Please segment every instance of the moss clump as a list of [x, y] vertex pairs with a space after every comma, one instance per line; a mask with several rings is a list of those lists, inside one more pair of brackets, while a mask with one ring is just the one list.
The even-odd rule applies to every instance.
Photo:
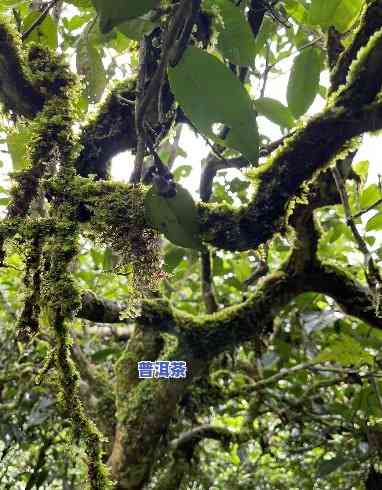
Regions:
[[114, 271], [127, 275], [130, 287], [130, 306], [133, 310], [140, 300], [149, 293], [158, 289], [160, 282], [163, 277], [160, 249], [160, 236], [156, 231], [148, 227], [145, 217], [144, 202], [147, 188], [143, 186], [133, 186], [120, 183], [104, 182], [90, 182], [77, 176], [78, 201], [85, 205], [90, 215], [88, 229], [91, 237], [95, 240], [110, 247], [118, 255], [120, 263]]
[[54, 175], [59, 165], [72, 160], [74, 148], [73, 143], [72, 124], [74, 111], [73, 102], [76, 98], [76, 90], [75, 78], [68, 70], [66, 64], [48, 50], [36, 46], [31, 48], [30, 56], [32, 56], [31, 65], [35, 72], [35, 82], [47, 98], [42, 110], [29, 126], [31, 135], [27, 150], [27, 162], [28, 168], [11, 176], [17, 185], [12, 188], [12, 201], [8, 209], [8, 218], [26, 215], [34, 198], [38, 195], [42, 177]]
[[40, 272], [41, 252], [41, 247], [42, 237], [37, 233], [31, 241], [26, 243], [24, 248], [25, 254], [25, 263], [24, 284], [26, 292], [26, 297], [24, 302], [24, 306], [17, 325], [18, 330], [17, 334], [19, 339], [28, 342], [32, 336], [38, 332], [39, 327], [40, 305], [41, 271]]

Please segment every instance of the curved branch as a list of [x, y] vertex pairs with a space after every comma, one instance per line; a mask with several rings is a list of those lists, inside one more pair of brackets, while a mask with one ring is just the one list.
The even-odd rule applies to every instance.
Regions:
[[216, 426], [205, 424], [192, 429], [190, 431], [180, 434], [178, 438], [174, 440], [170, 443], [174, 451], [193, 451], [195, 446], [204, 439], [212, 439], [220, 441], [225, 445], [235, 438], [236, 434], [224, 427]]
[[367, 44], [371, 36], [382, 27], [382, 0], [375, 0], [370, 3], [365, 11], [358, 29], [351, 44], [343, 51], [338, 60], [336, 65], [331, 74], [331, 90], [334, 91], [338, 89], [341, 85], [345, 84], [349, 69], [352, 63], [356, 58], [359, 50]]
[[81, 298], [81, 308], [76, 315], [79, 317], [97, 323], [131, 323], [126, 320], [121, 318], [121, 314], [125, 308], [117, 302], [110, 300], [98, 298], [92, 291], [88, 290], [83, 292]]
[[236, 306], [229, 307], [214, 314], [197, 317], [193, 317], [170, 307], [163, 301], [159, 302], [150, 300], [144, 302], [142, 306], [142, 313], [137, 322], [160, 331], [166, 331], [176, 335], [183, 341], [186, 347], [195, 357], [207, 360], [226, 350], [239, 345], [243, 342], [256, 338], [264, 334], [264, 327], [291, 301], [299, 295], [306, 292], [318, 292], [329, 296], [335, 300], [345, 313], [358, 318], [377, 328], [382, 329], [382, 318], [376, 314], [371, 293], [344, 272], [332, 266], [315, 263], [307, 270], [302, 270], [298, 273], [286, 272], [295, 261], [293, 254], [289, 262], [283, 267], [285, 271], [281, 270], [264, 278], [254, 294], [246, 301]]
[[[291, 199], [300, 193], [302, 184], [313, 179], [319, 171], [325, 169], [336, 156], [351, 150], [349, 141], [365, 132], [382, 128], [382, 103], [378, 100], [359, 108], [352, 108], [349, 100], [349, 108], [333, 106], [310, 120], [304, 127], [289, 138], [275, 153], [268, 163], [260, 168], [257, 174], [257, 192], [249, 205], [238, 210], [226, 205], [213, 205], [199, 204], [202, 236], [205, 241], [221, 249], [242, 251], [257, 247], [272, 237], [275, 232], [284, 230], [285, 218]], [[340, 100], [347, 99], [347, 92], [340, 96]]]
[[94, 173], [99, 179], [107, 179], [109, 172], [109, 162], [112, 157], [119, 153], [136, 147], [137, 141], [135, 129], [135, 80], [128, 80], [120, 83], [110, 94], [106, 100], [101, 106], [97, 117], [91, 121], [84, 128], [80, 140], [82, 146], [82, 150], [76, 162], [76, 168], [78, 173], [82, 176], [87, 176]]

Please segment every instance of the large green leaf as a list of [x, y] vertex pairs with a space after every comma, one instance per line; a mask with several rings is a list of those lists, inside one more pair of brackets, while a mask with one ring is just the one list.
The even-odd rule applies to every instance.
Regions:
[[338, 7], [342, 0], [312, 0], [308, 13], [308, 23], [315, 25], [319, 25], [324, 28], [328, 27], [333, 24], [333, 17]]
[[364, 4], [364, 0], [342, 0], [337, 9], [336, 10], [333, 20], [333, 24], [339, 32], [346, 32], [353, 24], [359, 15]]
[[[178, 102], [192, 122], [201, 133], [228, 147], [238, 150], [250, 161], [257, 161], [258, 157], [259, 138], [256, 120], [249, 95], [241, 83], [229, 69], [215, 57], [195, 47], [189, 47], [184, 54], [180, 62], [173, 68], [169, 68], [169, 78], [172, 90]], [[230, 127], [227, 138], [223, 141], [219, 140], [213, 132], [212, 128], [217, 122]]]
[[307, 22], [313, 25], [318, 25], [325, 29], [332, 25], [335, 26], [338, 31], [343, 32], [347, 31], [354, 22], [359, 14], [364, 3], [364, 0], [312, 0], [308, 13]]
[[285, 9], [286, 11], [295, 21], [299, 22], [303, 22], [305, 21], [307, 16], [307, 12], [305, 8], [299, 0], [285, 0]]
[[78, 73], [83, 76], [84, 81], [86, 85], [86, 95], [90, 102], [96, 102], [101, 98], [107, 82], [106, 75], [101, 56], [97, 48], [90, 40], [89, 36], [85, 36], [77, 42], [76, 64]]
[[[40, 43], [54, 50], [57, 48], [58, 39], [57, 36], [57, 27], [51, 16], [47, 15], [43, 21], [43, 22], [33, 29], [26, 39], [26, 42], [33, 42]], [[41, 13], [37, 11], [33, 11], [27, 16], [23, 22], [23, 31], [25, 31], [31, 27], [36, 20], [40, 18]]]
[[136, 40], [138, 41], [143, 38], [143, 36], [150, 33], [156, 26], [156, 24], [147, 20], [141, 19], [134, 19], [124, 22], [118, 26], [118, 30], [130, 39]]
[[145, 213], [147, 221], [151, 226], [164, 234], [168, 240], [176, 245], [187, 248], [201, 248], [201, 243], [199, 233], [198, 216], [196, 207], [194, 201], [189, 192], [178, 184], [176, 184], [176, 196], [169, 198], [160, 196], [154, 187], [149, 190], [145, 199]]
[[366, 231], [378, 230], [376, 231], [382, 230], [382, 213], [379, 213], [377, 214], [368, 220], [366, 227]]
[[381, 195], [379, 188], [377, 184], [371, 184], [362, 191], [360, 199], [360, 205], [361, 209], [362, 209], [366, 208], [374, 203], [378, 200], [380, 199]]
[[158, 0], [91, 0], [100, 16], [100, 27], [102, 32], [105, 33], [109, 32], [112, 28], [128, 20], [137, 18], [153, 9], [158, 4]]
[[297, 118], [304, 114], [312, 104], [317, 94], [319, 87], [320, 73], [322, 64], [320, 51], [314, 47], [310, 47], [305, 49], [295, 58], [288, 83], [287, 94], [288, 105], [293, 115]]
[[233, 4], [228, 0], [220, 0], [218, 3], [222, 17], [224, 26], [218, 38], [218, 48], [222, 55], [231, 62], [237, 65], [249, 65], [254, 59], [256, 52], [256, 44], [251, 30], [242, 10]]
[[31, 135], [31, 129], [27, 126], [22, 124], [18, 124], [13, 130], [8, 133], [7, 138], [7, 142], [8, 150], [12, 159], [13, 171], [19, 171], [27, 167], [27, 146], [30, 141]]
[[255, 107], [259, 114], [263, 115], [271, 121], [280, 126], [285, 128], [289, 128], [293, 127], [294, 123], [294, 119], [288, 107], [286, 107], [280, 102], [276, 100], [271, 98], [264, 97], [257, 99], [254, 103]]

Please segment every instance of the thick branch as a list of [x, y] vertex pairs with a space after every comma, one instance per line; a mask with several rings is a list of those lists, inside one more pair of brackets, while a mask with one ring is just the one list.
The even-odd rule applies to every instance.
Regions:
[[[142, 308], [142, 316], [138, 319], [138, 323], [144, 323], [148, 327], [176, 334], [192, 352], [194, 356], [209, 359], [221, 352], [262, 335], [264, 326], [270, 322], [292, 299], [305, 292], [317, 292], [325, 294], [333, 298], [346, 313], [362, 320], [377, 328], [382, 328], [382, 318], [377, 316], [373, 304], [373, 298], [369, 291], [342, 271], [330, 266], [315, 264], [310, 269], [296, 274], [280, 271], [266, 277], [258, 288], [255, 294], [246, 301], [237, 306], [229, 307], [214, 314], [200, 317], [193, 317], [167, 307], [164, 302], [146, 301]], [[283, 267], [286, 271], [290, 266], [290, 262]]]
[[18, 115], [22, 115], [29, 118], [34, 116], [42, 107], [43, 103], [43, 99], [33, 85], [22, 54], [20, 43], [17, 33], [13, 31], [12, 27], [3, 21], [0, 21], [0, 98], [6, 109], [11, 110]]
[[112, 300], [100, 299], [91, 291], [85, 291], [81, 297], [81, 308], [77, 314], [78, 317], [97, 323], [127, 323], [126, 319], [121, 319], [121, 314], [124, 309], [124, 307], [117, 302]]
[[171, 442], [171, 447], [176, 451], [193, 451], [195, 446], [204, 439], [214, 439], [222, 442], [226, 444], [235, 438], [235, 434], [231, 432], [231, 431], [224, 427], [216, 426], [206, 424], [195, 428], [187, 432], [183, 433], [176, 439]]
[[331, 75], [331, 90], [334, 91], [338, 89], [341, 85], [345, 84], [350, 66], [356, 57], [359, 50], [367, 44], [371, 36], [382, 27], [382, 0], [374, 0], [369, 5], [366, 10], [356, 34], [352, 42], [347, 49], [343, 51]]
[[99, 178], [104, 179], [108, 177], [109, 171], [109, 162], [112, 157], [119, 153], [135, 147], [137, 143], [134, 123], [135, 113], [134, 105], [135, 103], [135, 82], [130, 80], [123, 82], [113, 90], [105, 102], [100, 108], [98, 116], [85, 127], [81, 136], [82, 150], [76, 163], [76, 167], [79, 174], [83, 176], [94, 174]]
[[352, 109], [350, 103], [348, 109], [341, 107], [330, 107], [325, 111], [310, 120], [305, 127], [290, 137], [276, 153], [273, 158], [258, 171], [258, 190], [251, 203], [246, 207], [236, 210], [226, 205], [211, 205], [199, 204], [203, 240], [219, 248], [231, 250], [246, 250], [257, 247], [272, 237], [275, 232], [283, 230], [285, 216], [290, 200], [301, 192], [301, 185], [314, 177], [318, 171], [325, 168], [331, 160], [345, 148], [347, 143], [353, 138], [368, 131], [374, 131], [382, 127], [382, 105], [378, 100], [364, 107]]

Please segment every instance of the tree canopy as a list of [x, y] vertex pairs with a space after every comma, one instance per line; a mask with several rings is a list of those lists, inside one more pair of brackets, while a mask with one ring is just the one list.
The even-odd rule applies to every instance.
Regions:
[[[378, 261], [382, 256], [382, 183], [378, 174], [379, 154], [369, 161], [358, 157], [365, 134], [382, 130], [382, 0], [0, 0], [0, 82], [2, 163], [0, 209], [0, 487], [5, 489], [234, 490], [314, 489], [375, 490], [382, 486], [382, 280]], [[129, 177], [121, 181], [114, 177], [115, 157], [123, 153]], [[194, 145], [209, 149], [205, 158], [198, 162]], [[198, 189], [189, 179], [198, 170]]]

